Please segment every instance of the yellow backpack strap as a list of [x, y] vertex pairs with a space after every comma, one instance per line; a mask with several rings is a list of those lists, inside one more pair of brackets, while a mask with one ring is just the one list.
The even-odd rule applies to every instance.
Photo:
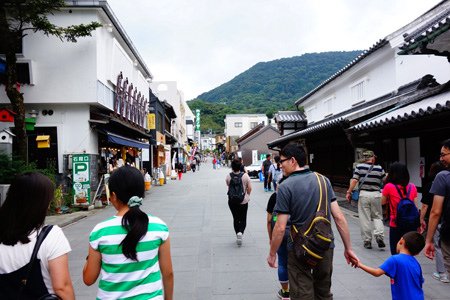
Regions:
[[322, 211], [324, 212], [327, 217], [328, 215], [328, 208], [327, 201], [328, 197], [327, 193], [328, 193], [326, 182], [324, 176], [316, 172], [313, 173], [316, 175], [319, 187], [319, 202], [318, 206], [317, 211]]

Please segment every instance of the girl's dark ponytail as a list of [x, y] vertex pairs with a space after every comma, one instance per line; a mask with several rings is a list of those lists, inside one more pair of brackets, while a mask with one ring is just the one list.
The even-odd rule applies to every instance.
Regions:
[[109, 181], [109, 189], [116, 194], [118, 200], [130, 207], [127, 213], [125, 213], [122, 219], [122, 226], [127, 230], [127, 234], [120, 244], [122, 247], [122, 252], [126, 258], [137, 260], [137, 253], [136, 248], [138, 243], [145, 235], [147, 233], [149, 220], [147, 214], [140, 210], [139, 206], [142, 204], [142, 197], [144, 197], [145, 189], [144, 180], [140, 171], [133, 167], [129, 166], [125, 166], [117, 169], [111, 174]]
[[149, 220], [147, 214], [140, 210], [139, 206], [133, 206], [135, 207], [130, 207], [129, 212], [125, 213], [122, 219], [122, 226], [125, 227], [128, 232], [125, 238], [121, 241], [122, 248], [122, 252], [124, 256], [130, 259], [137, 261], [137, 255], [136, 248], [138, 243], [147, 232], [148, 228], [148, 224]]

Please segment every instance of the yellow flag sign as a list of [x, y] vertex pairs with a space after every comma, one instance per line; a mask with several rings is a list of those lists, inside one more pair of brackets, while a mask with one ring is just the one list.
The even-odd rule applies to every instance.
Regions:
[[154, 113], [150, 113], [148, 114], [147, 115], [147, 129], [149, 130], [156, 129], [155, 115]]

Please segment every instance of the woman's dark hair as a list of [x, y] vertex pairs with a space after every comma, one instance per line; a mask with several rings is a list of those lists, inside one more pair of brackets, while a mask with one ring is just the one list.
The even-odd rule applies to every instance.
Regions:
[[410, 179], [410, 176], [407, 168], [405, 164], [398, 162], [394, 162], [390, 167], [388, 175], [386, 179], [386, 183], [391, 183], [395, 185], [400, 185], [406, 189], [406, 187], [409, 183]]
[[232, 170], [235, 172], [239, 172], [241, 167], [241, 161], [238, 159], [236, 159], [232, 161], [231, 166]]
[[430, 169], [428, 175], [429, 176], [431, 180], [433, 180], [439, 172], [445, 170], [445, 166], [439, 161], [435, 161], [430, 167]]
[[291, 158], [294, 157], [300, 167], [304, 167], [306, 164], [306, 154], [305, 150], [302, 146], [295, 144], [287, 144], [280, 152], [280, 157], [281, 155], [287, 158]]
[[4, 203], [0, 208], [0, 243], [7, 245], [13, 246], [19, 242], [26, 244], [30, 241], [29, 236], [33, 231], [38, 229], [43, 226], [49, 205], [54, 198], [54, 185], [48, 177], [40, 173], [34, 172], [29, 172], [20, 175], [15, 178], [10, 186]]
[[280, 156], [276, 155], [275, 157], [274, 155], [274, 160], [276, 164], [276, 168], [278, 172], [280, 169]]
[[442, 146], [450, 150], [450, 139], [448, 139], [442, 142]]
[[[118, 200], [127, 205], [130, 198], [136, 196], [141, 198], [144, 197], [145, 187], [143, 176], [139, 170], [130, 166], [123, 166], [112, 172], [108, 183], [110, 192], [115, 194]], [[148, 230], [148, 224], [149, 220], [147, 214], [140, 210], [139, 206], [132, 206], [124, 215], [122, 219], [122, 226], [127, 230], [127, 234], [121, 243], [123, 255], [126, 257], [133, 260], [137, 260], [137, 253], [136, 248], [138, 243]]]

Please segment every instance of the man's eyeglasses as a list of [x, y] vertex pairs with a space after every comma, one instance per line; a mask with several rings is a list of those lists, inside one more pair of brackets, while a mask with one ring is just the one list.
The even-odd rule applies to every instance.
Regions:
[[440, 156], [441, 158], [446, 156], [450, 154], [450, 152], [446, 153], [440, 153]]
[[286, 161], [292, 159], [290, 158], [286, 158], [284, 159], [280, 159], [279, 163], [281, 164]]

